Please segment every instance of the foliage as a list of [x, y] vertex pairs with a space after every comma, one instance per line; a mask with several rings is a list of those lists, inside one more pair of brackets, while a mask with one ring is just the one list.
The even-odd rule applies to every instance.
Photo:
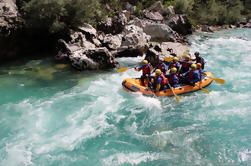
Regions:
[[[240, 0], [191, 0], [175, 0], [174, 3], [176, 12], [180, 13], [184, 13], [188, 15], [191, 20], [194, 20], [191, 22], [196, 22], [200, 24], [218, 25], [227, 24], [231, 24], [235, 23], [240, 20], [243, 16], [241, 14], [244, 9], [243, 2]], [[249, 1], [251, 0], [247, 0], [245, 1]]]
[[80, 25], [86, 22], [94, 24], [102, 15], [100, 11], [100, 4], [98, 0], [42, 0], [44, 1], [38, 0], [30, 0], [23, 3], [21, 9], [27, 25], [29, 27], [40, 29], [46, 29], [53, 33], [61, 30], [67, 27], [75, 27]]

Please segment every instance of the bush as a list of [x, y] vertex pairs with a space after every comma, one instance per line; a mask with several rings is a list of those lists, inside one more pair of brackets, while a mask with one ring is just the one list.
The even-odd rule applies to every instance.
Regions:
[[30, 0], [23, 3], [21, 9], [21, 10], [26, 21], [26, 26], [39, 29], [46, 29], [53, 33], [57, 32], [67, 27], [76, 27], [84, 23], [89, 23], [94, 24], [97, 20], [101, 18], [102, 14], [100, 10], [100, 4], [98, 0], [46, 0], [40, 1], [42, 0]]

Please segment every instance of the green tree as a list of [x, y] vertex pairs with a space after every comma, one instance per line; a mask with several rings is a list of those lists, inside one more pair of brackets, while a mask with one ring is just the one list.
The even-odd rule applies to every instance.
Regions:
[[21, 9], [24, 17], [26, 21], [26, 24], [28, 27], [40, 29], [46, 29], [52, 33], [57, 32], [67, 27], [77, 27], [85, 22], [89, 23], [93, 23], [97, 20], [102, 16], [102, 12], [100, 10], [100, 4], [98, 0], [42, 0], [44, 1], [38, 0], [30, 0], [23, 3]]

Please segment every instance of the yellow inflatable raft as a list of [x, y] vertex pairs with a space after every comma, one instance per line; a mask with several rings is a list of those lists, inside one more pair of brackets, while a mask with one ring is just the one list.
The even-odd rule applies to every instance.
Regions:
[[[125, 79], [122, 83], [123, 88], [127, 91], [130, 92], [139, 92], [146, 96], [172, 96], [174, 95], [171, 89], [165, 89], [156, 93], [152, 92], [154, 91], [150, 89], [145, 86], [142, 86], [140, 83], [140, 79], [138, 78], [134, 79]], [[188, 93], [192, 93], [196, 91], [201, 90], [200, 87], [203, 88], [209, 86], [212, 82], [214, 80], [210, 79], [214, 77], [212, 73], [208, 72], [205, 72], [207, 76], [204, 76], [200, 82], [197, 82], [195, 86], [181, 84], [179, 87], [174, 88], [174, 92], [178, 95], [186, 94]]]

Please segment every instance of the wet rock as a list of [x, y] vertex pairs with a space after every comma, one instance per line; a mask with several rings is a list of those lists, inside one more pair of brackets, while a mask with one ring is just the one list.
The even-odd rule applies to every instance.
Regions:
[[69, 56], [71, 63], [72, 61], [72, 66], [79, 70], [84, 70], [88, 69], [95, 70], [104, 69], [108, 69], [116, 67], [117, 63], [112, 55], [108, 50], [107, 48], [103, 47], [104, 48], [99, 48], [83, 50], [80, 50], [73, 53]]
[[192, 33], [192, 26], [189, 21], [186, 15], [175, 14], [175, 15], [170, 16], [165, 22], [167, 25], [175, 31], [182, 35], [187, 35]]

